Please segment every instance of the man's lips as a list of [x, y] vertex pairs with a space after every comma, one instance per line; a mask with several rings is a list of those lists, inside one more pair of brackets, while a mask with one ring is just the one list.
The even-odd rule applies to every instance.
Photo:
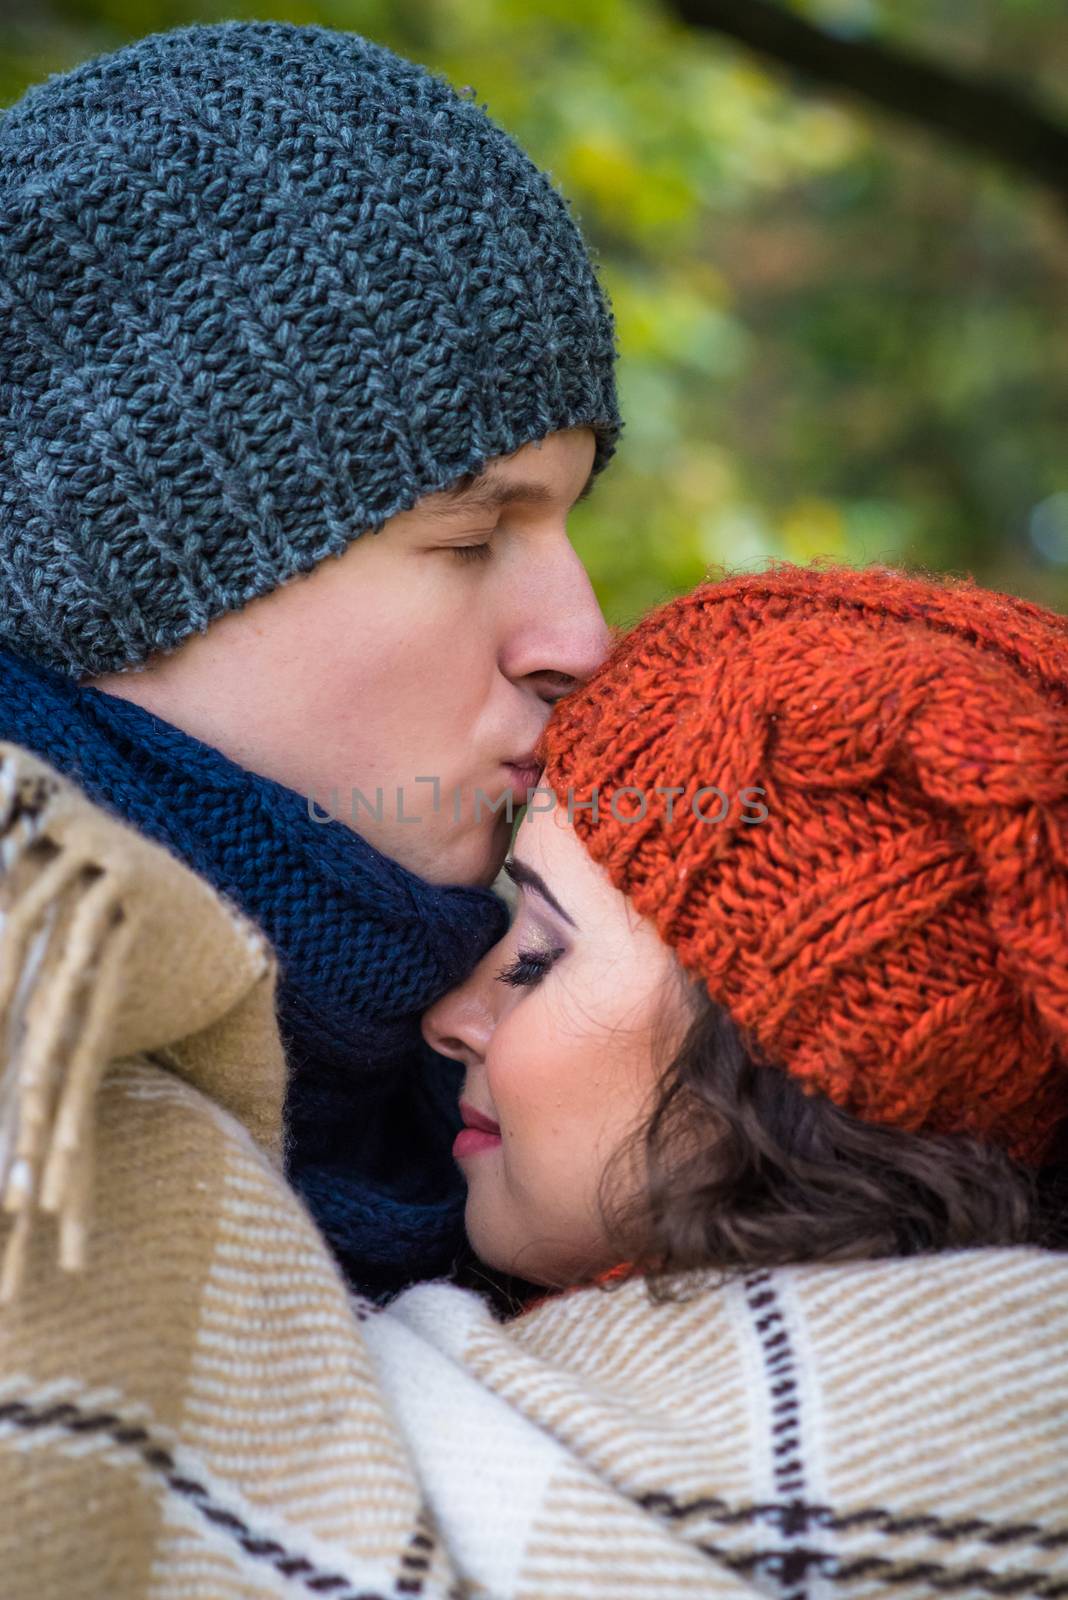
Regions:
[[496, 1148], [501, 1145], [500, 1126], [461, 1100], [459, 1107], [465, 1126], [455, 1138], [452, 1151], [453, 1157], [458, 1160], [482, 1151]]
[[536, 763], [523, 767], [508, 762], [505, 769], [510, 773], [513, 798], [516, 803], [524, 804], [528, 803], [528, 794], [537, 787], [542, 770], [541, 765]]

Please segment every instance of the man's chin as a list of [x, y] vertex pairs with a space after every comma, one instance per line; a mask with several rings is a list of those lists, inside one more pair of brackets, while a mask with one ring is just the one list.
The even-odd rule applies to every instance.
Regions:
[[441, 880], [454, 884], [488, 889], [493, 887], [500, 876], [507, 856], [509, 842], [507, 838], [499, 846], [494, 842], [492, 849], [482, 851], [478, 864], [463, 867], [447, 879]]
[[455, 849], [450, 852], [447, 842], [435, 864], [435, 882], [491, 889], [500, 875], [509, 851], [514, 826], [502, 816], [493, 827], [455, 842]]
[[428, 881], [440, 885], [491, 888], [501, 873], [509, 848], [512, 830], [510, 824], [505, 827], [450, 840], [447, 835], [440, 841], [440, 846], [416, 860], [402, 861], [402, 864]]
[[503, 816], [492, 826], [477, 831], [443, 828], [436, 835], [424, 826], [384, 831], [373, 826], [357, 825], [343, 812], [338, 819], [403, 868], [428, 882], [441, 886], [492, 887], [501, 872], [510, 845], [512, 826]]

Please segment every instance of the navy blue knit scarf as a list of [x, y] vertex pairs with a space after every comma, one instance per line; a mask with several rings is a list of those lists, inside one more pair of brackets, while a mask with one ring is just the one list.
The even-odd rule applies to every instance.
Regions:
[[421, 1011], [462, 979], [508, 926], [505, 902], [486, 889], [433, 886], [386, 857], [340, 822], [312, 821], [304, 796], [253, 774], [142, 708], [0, 651], [0, 738], [23, 745], [78, 782], [89, 797], [167, 847], [234, 901], [271, 939], [280, 961], [278, 1013], [291, 1073], [287, 1112], [289, 1170], [355, 1289], [379, 1299], [418, 1279], [447, 1273], [463, 1246], [464, 1181], [451, 1156], [461, 1069], [426, 1048], [417, 1027]]

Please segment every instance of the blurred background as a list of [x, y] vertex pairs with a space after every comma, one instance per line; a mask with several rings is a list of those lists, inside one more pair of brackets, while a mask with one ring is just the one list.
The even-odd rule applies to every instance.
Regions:
[[248, 18], [317, 23], [364, 33], [468, 87], [565, 190], [595, 252], [617, 316], [625, 431], [618, 458], [572, 524], [609, 620], [622, 624], [711, 571], [760, 569], [770, 558], [876, 560], [954, 571], [1068, 611], [1068, 347], [1064, 311], [1068, 266], [1068, 9], [1063, 0], [620, 0], [80, 0], [0, 0], [0, 106], [12, 102], [28, 84], [144, 34], [190, 22]]

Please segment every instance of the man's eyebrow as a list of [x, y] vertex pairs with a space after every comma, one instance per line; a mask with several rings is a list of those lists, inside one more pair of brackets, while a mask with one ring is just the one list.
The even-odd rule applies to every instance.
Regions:
[[518, 887], [530, 889], [542, 897], [567, 923], [578, 931], [577, 925], [555, 898], [539, 874], [532, 868], [513, 858], [504, 863], [504, 872]]
[[[542, 482], [534, 480], [504, 480], [487, 473], [476, 475], [468, 474], [446, 489], [427, 499], [428, 503], [420, 509], [435, 518], [450, 519], [473, 510], [492, 510], [521, 501], [533, 504], [546, 504], [556, 499], [553, 491]], [[592, 491], [594, 478], [592, 472], [574, 505], [587, 498]]]

